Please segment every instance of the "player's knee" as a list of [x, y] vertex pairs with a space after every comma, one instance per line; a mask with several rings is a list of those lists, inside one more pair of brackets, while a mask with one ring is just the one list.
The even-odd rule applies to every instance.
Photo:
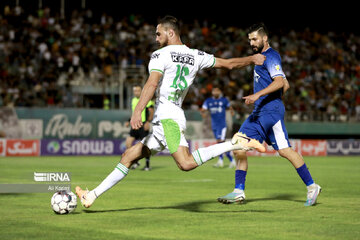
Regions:
[[245, 159], [247, 158], [246, 151], [240, 150], [236, 150], [234, 151], [233, 152], [234, 156], [237, 160], [241, 160], [240, 161]]
[[278, 152], [280, 156], [285, 158], [289, 158], [289, 155], [292, 150], [291, 148], [286, 148], [284, 149], [279, 149]]
[[195, 163], [194, 163], [187, 161], [188, 162], [183, 162], [179, 164], [178, 165], [179, 169], [183, 171], [189, 171], [195, 168], [196, 167]]

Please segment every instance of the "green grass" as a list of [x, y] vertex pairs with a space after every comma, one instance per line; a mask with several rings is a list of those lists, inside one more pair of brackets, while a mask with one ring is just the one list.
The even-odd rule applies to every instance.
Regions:
[[[290, 163], [279, 157], [250, 157], [246, 189], [247, 203], [243, 204], [224, 205], [217, 202], [217, 197], [227, 194], [234, 188], [234, 169], [216, 169], [212, 167], [213, 161], [191, 172], [180, 172], [171, 157], [152, 157], [151, 162], [153, 170], [149, 172], [134, 170], [120, 183], [100, 197], [90, 209], [86, 210], [78, 203], [78, 207], [72, 215], [57, 215], [52, 212], [50, 205], [51, 193], [13, 194], [0, 194], [0, 239], [194, 239], [327, 239], [360, 239], [360, 159], [355, 157], [307, 157], [305, 160], [315, 181], [322, 186], [323, 190], [315, 207], [304, 207], [306, 189]], [[0, 183], [32, 183], [33, 171], [62, 171], [71, 172], [73, 190], [78, 185], [92, 189], [113, 169], [118, 161], [118, 157], [54, 157], [22, 158], [0, 158]]]

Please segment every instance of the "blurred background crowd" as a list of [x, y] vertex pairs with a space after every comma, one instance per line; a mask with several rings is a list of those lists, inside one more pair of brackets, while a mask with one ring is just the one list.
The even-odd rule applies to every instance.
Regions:
[[[47, 7], [34, 12], [27, 12], [19, 6], [15, 7], [6, 6], [0, 14], [0, 106], [105, 108], [103, 98], [109, 98], [104, 90], [100, 98], [87, 94], [91, 87], [105, 89], [105, 86], [116, 89], [120, 83], [117, 75], [119, 71], [133, 67], [144, 70], [142, 75], [147, 74], [147, 66], [151, 53], [158, 48], [155, 42], [155, 25], [149, 22], [140, 15], [128, 15], [115, 18], [105, 13], [96, 18], [90, 9], [73, 10], [70, 17], [64, 18]], [[270, 45], [281, 53], [285, 73], [290, 83], [291, 87], [284, 97], [288, 121], [360, 121], [360, 37], [352, 33], [340, 32], [318, 32], [306, 27], [302, 30], [288, 29], [270, 29]], [[223, 58], [244, 56], [252, 54], [246, 34], [246, 26], [222, 25], [202, 19], [195, 19], [191, 22], [182, 22], [182, 41], [191, 48], [196, 48]], [[201, 106], [204, 99], [210, 96], [212, 85], [217, 84], [224, 86], [223, 92], [231, 101], [241, 119], [253, 109], [245, 105], [241, 99], [252, 92], [252, 66], [241, 70], [213, 70], [204, 71], [199, 74], [184, 103], [184, 108], [196, 110]], [[143, 83], [145, 75], [136, 79], [125, 79], [125, 84]], [[118, 96], [129, 98], [127, 92]], [[120, 108], [117, 104], [112, 108]]]

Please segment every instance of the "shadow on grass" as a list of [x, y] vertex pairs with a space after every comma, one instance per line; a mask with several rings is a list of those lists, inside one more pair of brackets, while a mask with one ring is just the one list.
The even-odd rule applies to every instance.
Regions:
[[289, 194], [282, 194], [278, 195], [273, 195], [269, 197], [265, 198], [258, 198], [246, 200], [244, 204], [255, 202], [262, 201], [273, 201], [275, 200], [290, 201], [302, 203], [305, 203], [305, 200], [301, 200], [295, 199], [295, 195]]
[[218, 210], [220, 211], [214, 210], [202, 210], [203, 205], [207, 205], [211, 204], [214, 205], [218, 205], [219, 203], [213, 200], [209, 201], [205, 201], [189, 202], [177, 205], [171, 206], [149, 207], [128, 208], [124, 209], [99, 210], [83, 210], [83, 212], [88, 213], [99, 213], [120, 212], [134, 211], [145, 210], [160, 210], [175, 209], [184, 211], [188, 212], [209, 213], [237, 213], [252, 212], [257, 213], [255, 212], [264, 213], [268, 213], [275, 212], [272, 210], [266, 210], [246, 209], [242, 209], [238, 208], [236, 209]]
[[[86, 209], [82, 212], [89, 213], [98, 213], [121, 212], [133, 211], [150, 210], [158, 210], [175, 209], [184, 211], [188, 212], [209, 213], [243, 213], [247, 212], [258, 213], [271, 213], [276, 211], [274, 210], [269, 210], [249, 209], [235, 208], [237, 209], [232, 208], [232, 209], [227, 208], [223, 210], [204, 210], [203, 207], [205, 205], [216, 205], [221, 204], [213, 200], [206, 201], [202, 201], [188, 202], [177, 205], [171, 206], [146, 207], [130, 208], [119, 209], [101, 210], [92, 210]], [[303, 203], [306, 201], [296, 199], [296, 196], [291, 194], [280, 194], [278, 195], [274, 195], [264, 198], [260, 198], [250, 199], [241, 204], [235, 204], [238, 205], [251, 204], [251, 203], [263, 201], [278, 201], [276, 200], [285, 201], [290, 201], [299, 203]]]

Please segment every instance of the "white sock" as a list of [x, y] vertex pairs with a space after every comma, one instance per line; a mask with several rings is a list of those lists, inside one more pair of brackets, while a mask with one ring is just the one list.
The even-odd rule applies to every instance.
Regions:
[[91, 190], [95, 193], [96, 197], [98, 197], [105, 192], [115, 185], [120, 181], [126, 176], [127, 176], [129, 169], [122, 164], [120, 162], [111, 173], [103, 180], [101, 184], [99, 184], [95, 189]]
[[192, 154], [196, 163], [200, 166], [201, 165], [215, 157], [219, 156], [219, 155], [229, 151], [235, 150], [237, 148], [229, 141], [221, 143], [220, 143], [206, 147], [195, 150]]

